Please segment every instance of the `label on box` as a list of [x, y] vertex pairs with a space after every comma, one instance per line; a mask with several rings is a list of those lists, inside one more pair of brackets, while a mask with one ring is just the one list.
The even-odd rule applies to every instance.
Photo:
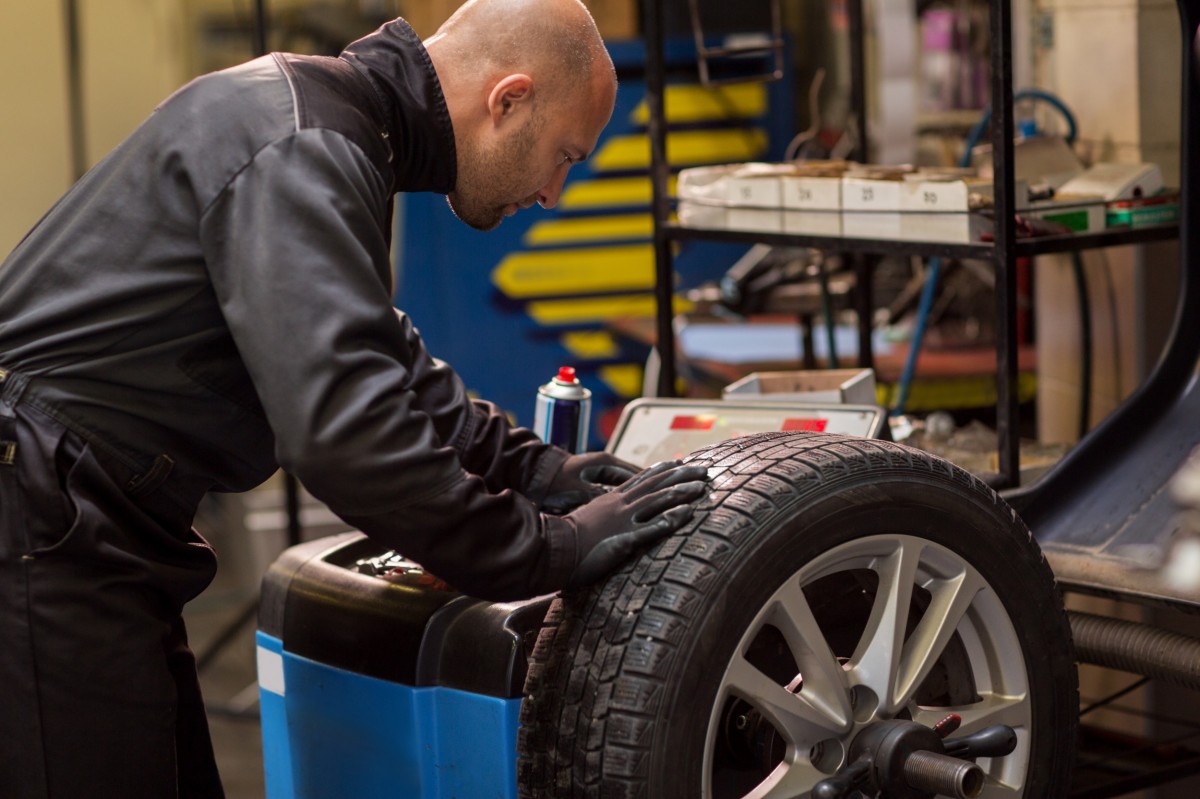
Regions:
[[971, 192], [991, 194], [991, 183], [985, 183], [972, 186], [963, 181], [907, 181], [904, 186], [901, 203], [903, 210], [919, 212], [966, 212], [969, 208]]
[[803, 177], [798, 176], [781, 178], [782, 200], [784, 208], [804, 210], [838, 210], [841, 206], [842, 182], [840, 178], [832, 177]]
[[895, 180], [879, 180], [845, 177], [842, 183], [842, 208], [847, 209], [865, 211], [898, 211], [901, 207], [901, 193], [903, 182]]
[[[902, 210], [925, 213], [963, 213], [979, 210], [982, 205], [990, 203], [994, 195], [994, 186], [990, 180], [980, 179], [960, 180], [909, 180], [905, 182], [901, 200]], [[1025, 181], [1019, 180], [1014, 183], [1015, 208], [1019, 210], [1028, 207], [1028, 187]], [[976, 198], [975, 207], [972, 207], [972, 198]]]
[[781, 192], [780, 179], [776, 176], [748, 176], [746, 177], [730, 177], [727, 181], [727, 189], [726, 200], [731, 206], [740, 206], [770, 208], [777, 208], [781, 206]]

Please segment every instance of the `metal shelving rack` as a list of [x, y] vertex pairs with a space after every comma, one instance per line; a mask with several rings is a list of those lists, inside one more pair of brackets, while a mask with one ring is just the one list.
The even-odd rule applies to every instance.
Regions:
[[[647, 93], [656, 269], [656, 349], [661, 362], [657, 388], [658, 396], [673, 396], [677, 376], [672, 310], [673, 290], [672, 243], [701, 240], [808, 247], [854, 255], [860, 288], [858, 309], [861, 319], [870, 319], [871, 256], [886, 254], [984, 259], [994, 263], [997, 346], [997, 403], [998, 473], [991, 482], [996, 488], [1010, 488], [1019, 484], [1018, 344], [1014, 313], [1017, 300], [1014, 264], [1018, 257], [1176, 239], [1179, 225], [1123, 229], [1086, 234], [1017, 240], [1013, 210], [1015, 206], [1013, 131], [1012, 22], [1010, 1], [1000, 0], [990, 3], [992, 127], [991, 135], [995, 181], [995, 229], [993, 242], [964, 244], [746, 232], [680, 226], [669, 221], [670, 201], [667, 192], [669, 169], [666, 148], [663, 0], [642, 0], [647, 57]], [[855, 157], [865, 162], [866, 125], [863, 44], [863, 0], [847, 0], [851, 61], [851, 105], [862, 133]], [[866, 369], [873, 366], [869, 324], [860, 324], [859, 364]]]

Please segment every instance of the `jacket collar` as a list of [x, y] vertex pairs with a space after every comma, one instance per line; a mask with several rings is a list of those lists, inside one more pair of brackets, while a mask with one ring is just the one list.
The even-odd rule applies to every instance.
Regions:
[[446, 194], [454, 190], [457, 169], [455, 139], [451, 120], [436, 72], [425, 48], [412, 28], [402, 19], [395, 19], [374, 32], [350, 44], [340, 55], [368, 79], [382, 103], [393, 155], [394, 186], [396, 191], [428, 191]]

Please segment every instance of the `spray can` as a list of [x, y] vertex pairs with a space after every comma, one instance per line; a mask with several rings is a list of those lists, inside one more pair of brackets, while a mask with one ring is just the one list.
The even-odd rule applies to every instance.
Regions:
[[573, 367], [563, 366], [552, 380], [538, 389], [535, 414], [534, 431], [546, 442], [560, 447], [572, 453], [585, 452], [591, 412], [591, 392], [580, 384]]

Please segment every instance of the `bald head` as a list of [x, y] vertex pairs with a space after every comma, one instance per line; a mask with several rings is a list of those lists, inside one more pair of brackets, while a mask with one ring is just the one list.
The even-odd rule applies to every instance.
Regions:
[[438, 68], [440, 78], [444, 66], [456, 72], [463, 70], [486, 81], [516, 72], [527, 73], [544, 88], [545, 99], [556, 100], [563, 95], [615, 83], [615, 75], [611, 60], [589, 11], [579, 0], [467, 0], [425, 44], [444, 60]]

